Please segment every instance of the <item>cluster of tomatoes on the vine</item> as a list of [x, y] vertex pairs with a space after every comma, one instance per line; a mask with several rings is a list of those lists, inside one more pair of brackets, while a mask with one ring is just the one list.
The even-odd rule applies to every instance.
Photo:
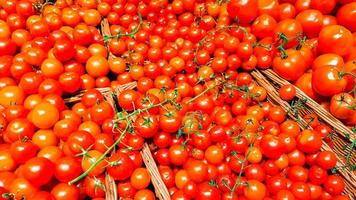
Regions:
[[[287, 111], [268, 102], [266, 90], [254, 82], [247, 71], [272, 67], [277, 73], [294, 84], [311, 97], [321, 102], [330, 99], [330, 112], [350, 125], [356, 125], [355, 85], [356, 57], [355, 35], [356, 3], [351, 0], [234, 0], [228, 1], [174, 0], [170, 2], [166, 0], [69, 0], [45, 1], [23, 0], [0, 0], [0, 187], [1, 199], [60, 200], [91, 199], [102, 200], [109, 191], [107, 177], [114, 178], [118, 196], [123, 199], [146, 200], [155, 199], [149, 171], [144, 166], [140, 151], [146, 142], [150, 143], [159, 171], [172, 199], [245, 199], [249, 200], [286, 199], [348, 200], [344, 194], [345, 182], [335, 174], [337, 158], [333, 151], [320, 151], [323, 140], [329, 142], [332, 129], [319, 121], [315, 114], [300, 116], [308, 124], [302, 131], [297, 122], [286, 118]], [[115, 91], [121, 84], [137, 81], [137, 88], [121, 91], [116, 100], [121, 110], [117, 112], [97, 88], [111, 87]], [[280, 88], [280, 98], [289, 101], [295, 98], [295, 89], [292, 85]], [[75, 95], [82, 90], [86, 90], [80, 100], [72, 104], [66, 103], [65, 98]], [[104, 19], [108, 22], [111, 35], [105, 30], [97, 30]]]

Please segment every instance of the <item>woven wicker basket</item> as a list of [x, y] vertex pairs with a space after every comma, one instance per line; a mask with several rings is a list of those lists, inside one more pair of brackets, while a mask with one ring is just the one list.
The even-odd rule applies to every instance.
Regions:
[[[321, 150], [326, 150], [333, 151], [337, 155], [338, 161], [336, 166], [338, 170], [337, 169], [337, 173], [343, 178], [346, 185], [344, 193], [350, 196], [351, 199], [356, 199], [356, 177], [353, 171], [347, 170], [349, 169], [342, 167], [346, 164], [344, 159], [348, 153], [350, 157], [349, 161], [351, 164], [355, 164], [355, 153], [350, 148], [351, 145], [349, 139], [351, 136], [353, 141], [356, 136], [352, 135], [346, 138], [344, 134], [348, 133], [343, 131], [352, 131], [349, 129], [324, 109], [317, 103], [311, 99], [305, 94], [297, 88], [297, 98], [305, 100], [306, 107], [301, 110], [301, 115], [311, 113], [317, 114], [320, 118], [322, 120], [334, 128], [337, 134], [333, 138], [334, 145], [332, 149], [324, 142]], [[278, 76], [271, 70], [266, 70], [262, 72], [256, 70], [251, 73], [253, 77], [258, 84], [266, 89], [268, 94], [268, 101], [277, 105], [279, 105], [288, 113], [289, 117], [297, 121], [301, 128], [305, 128], [307, 124], [301, 117], [295, 115], [291, 112], [288, 112], [293, 108], [290, 104], [279, 97], [278, 88], [283, 85], [290, 84]], [[269, 77], [273, 77], [270, 79], [266, 78], [263, 74], [265, 74]], [[275, 83], [277, 84], [271, 84], [271, 82]]]

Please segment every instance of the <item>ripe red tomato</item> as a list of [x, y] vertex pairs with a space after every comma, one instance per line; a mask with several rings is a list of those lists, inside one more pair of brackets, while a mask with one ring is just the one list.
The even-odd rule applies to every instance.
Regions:
[[356, 2], [349, 1], [351, 2], [347, 4], [344, 4], [342, 7], [338, 9], [336, 17], [338, 24], [339, 24], [345, 27], [351, 31], [351, 32], [355, 32], [356, 30], [356, 26], [354, 22], [355, 13], [354, 11], [356, 7]]
[[320, 150], [320, 149], [322, 145], [322, 139], [320, 135], [316, 132], [311, 130], [303, 130], [297, 138], [297, 148], [303, 152], [308, 153], [314, 153]]
[[352, 46], [353, 42], [353, 38], [352, 34], [349, 30], [342, 26], [338, 25], [331, 25], [325, 27], [320, 31], [318, 39], [318, 51], [322, 53], [333, 53], [337, 54], [341, 56], [344, 56], [350, 53]]
[[301, 77], [305, 71], [307, 67], [302, 55], [299, 51], [292, 49], [287, 49], [286, 52], [286, 58], [278, 57], [278, 56], [274, 58], [272, 65], [274, 71], [287, 80], [294, 81]]
[[344, 91], [347, 84], [347, 80], [343, 77], [339, 75], [341, 72], [334, 67], [330, 66], [323, 66], [313, 70], [312, 75], [312, 88], [319, 94], [323, 96], [332, 96], [336, 94], [340, 93]]
[[114, 154], [108, 159], [109, 165], [107, 168], [107, 172], [116, 180], [120, 180], [121, 181], [126, 179], [130, 177], [134, 170], [134, 165], [133, 160], [132, 162], [130, 158], [127, 154], [120, 152], [118, 152]]
[[49, 160], [45, 158], [36, 157], [30, 159], [26, 161], [22, 168], [22, 173], [24, 177], [34, 185], [37, 186], [41, 186], [47, 184], [51, 179], [54, 174], [54, 164]]

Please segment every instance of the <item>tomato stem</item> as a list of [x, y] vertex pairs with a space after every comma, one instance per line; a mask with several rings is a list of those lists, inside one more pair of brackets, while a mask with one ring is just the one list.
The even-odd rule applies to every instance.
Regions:
[[278, 34], [279, 40], [282, 40], [282, 43], [276, 48], [280, 50], [282, 54], [281, 57], [281, 58], [286, 59], [288, 57], [286, 53], [285, 47], [284, 47], [287, 43], [289, 41], [288, 37], [284, 34], [282, 33], [280, 33]]
[[109, 153], [115, 148], [115, 146], [119, 144], [124, 137], [127, 132], [131, 129], [132, 122], [136, 115], [147, 111], [152, 108], [162, 106], [166, 103], [170, 101], [169, 100], [165, 100], [160, 103], [151, 105], [147, 107], [142, 109], [138, 109], [131, 113], [127, 115], [126, 116], [122, 115], [122, 112], [118, 113], [119, 117], [119, 119], [117, 119], [113, 120], [114, 124], [124, 120], [127, 122], [125, 129], [122, 131], [119, 137], [114, 143], [114, 144], [109, 147], [98, 160], [95, 161], [87, 170], [77, 177], [69, 182], [67, 183], [69, 184], [73, 184], [82, 179], [86, 177], [100, 162], [104, 160]]
[[105, 42], [109, 40], [110, 39], [115, 39], [113, 38], [119, 39], [119, 38], [128, 36], [133, 38], [138, 31], [139, 31], [143, 24], [143, 21], [142, 16], [139, 12], [138, 14], [139, 20], [139, 24], [129, 33], [124, 33], [118, 32], [117, 34], [113, 35], [109, 36], [111, 35], [103, 35], [103, 39]]
[[187, 103], [191, 103], [195, 101], [197, 99], [202, 96], [206, 93], [212, 89], [213, 89], [218, 86], [222, 84], [223, 82], [224, 84], [224, 81], [220, 81], [222, 82], [219, 82], [213, 85], [208, 87], [203, 91], [194, 97], [187, 101]]
[[[253, 142], [255, 142], [251, 140], [249, 146], [248, 150], [244, 158], [241, 162], [241, 167], [240, 171], [238, 175], [238, 177], [234, 184], [233, 188], [231, 188], [230, 193], [232, 196], [237, 188], [241, 183], [240, 183], [243, 171], [245, 167], [245, 163], [247, 162], [247, 159], [249, 155], [251, 152], [252, 146], [253, 148]], [[247, 138], [248, 139], [249, 141], [249, 138]], [[248, 137], [248, 135], [246, 136]]]
[[120, 142], [123, 138], [124, 137], [127, 130], [128, 130], [129, 125], [128, 123], [125, 129], [121, 134], [119, 138], [114, 142], [114, 144], [109, 147], [99, 158], [99, 159], [94, 162], [87, 170], [77, 177], [69, 182], [68, 183], [69, 185], [73, 184], [86, 177], [100, 162], [104, 160], [109, 153], [113, 150], [116, 145], [120, 143]]

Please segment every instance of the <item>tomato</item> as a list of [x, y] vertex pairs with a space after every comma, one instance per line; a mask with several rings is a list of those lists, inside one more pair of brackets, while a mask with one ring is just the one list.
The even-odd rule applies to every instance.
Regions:
[[275, 33], [274, 36], [276, 39], [276, 40], [280, 38], [280, 34], [284, 34], [288, 39], [288, 41], [286, 44], [287, 47], [291, 47], [296, 45], [297, 44], [298, 36], [299, 38], [303, 31], [303, 27], [302, 25], [298, 20], [292, 19], [284, 19], [279, 22], [274, 30]]
[[220, 199], [221, 195], [221, 192], [216, 187], [212, 186], [207, 182], [205, 182], [198, 185], [198, 189], [199, 193], [198, 194], [195, 198], [198, 200], [207, 200]]
[[35, 199], [42, 200], [54, 200], [54, 199], [53, 195], [48, 192], [44, 191], [39, 191], [35, 193], [30, 199], [31, 200], [37, 200]]
[[172, 164], [177, 165], [183, 165], [186, 161], [188, 157], [188, 151], [184, 148], [182, 148], [182, 146], [178, 144], [173, 144], [169, 149], [169, 158]]
[[344, 65], [344, 63], [343, 59], [340, 55], [332, 53], [327, 53], [319, 56], [313, 61], [312, 65], [312, 69], [314, 70], [316, 69], [327, 65], [336, 67], [337, 69], [342, 70]]
[[321, 11], [324, 14], [329, 14], [334, 8], [336, 4], [336, 0], [327, 0], [322, 2], [315, 0], [311, 0], [310, 7], [311, 5], [311, 8]]
[[14, 170], [16, 166], [16, 163], [14, 159], [12, 158], [10, 153], [9, 150], [8, 150], [2, 149], [4, 150], [0, 150], [0, 160], [1, 166], [0, 170], [1, 172]]
[[227, 10], [229, 14], [232, 18], [236, 18], [238, 19], [240, 23], [247, 24], [251, 22], [257, 17], [258, 9], [257, 4], [257, 0], [250, 0], [246, 1], [236, 0], [232, 0], [234, 1], [230, 1], [227, 6]]
[[296, 198], [303, 199], [309, 199], [311, 194], [310, 194], [311, 192], [308, 184], [303, 182], [293, 182], [290, 188], [291, 191]]
[[0, 187], [6, 189], [6, 190], [10, 190], [11, 183], [17, 178], [15, 174], [11, 172], [0, 172]]
[[11, 157], [18, 163], [24, 163], [31, 158], [35, 157], [37, 153], [38, 149], [38, 148], [36, 145], [29, 141], [23, 141], [19, 140], [17, 141], [12, 143], [10, 147], [10, 149]]
[[56, 179], [62, 182], [68, 182], [79, 176], [82, 170], [81, 166], [77, 159], [76, 158], [67, 156], [67, 157], [60, 158], [56, 163], [54, 177], [55, 175]]
[[146, 188], [150, 183], [150, 175], [146, 168], [136, 168], [133, 172], [130, 178], [131, 186], [138, 190]]
[[67, 40], [66, 40], [60, 39], [62, 40], [56, 40], [56, 41], [53, 48], [53, 53], [57, 60], [58, 59], [60, 61], [67, 61], [74, 57], [75, 53], [75, 50], [74, 45], [71, 41]]
[[290, 84], [288, 85], [283, 85], [279, 90], [279, 95], [283, 100], [288, 101], [292, 100], [296, 95], [296, 90], [294, 86]]
[[356, 27], [354, 24], [354, 19], [355, 13], [354, 11], [356, 7], [356, 3], [350, 1], [350, 3], [346, 4], [345, 4], [340, 8], [339, 8], [337, 12], [336, 17], [338, 24], [339, 24], [345, 27], [352, 32], [354, 32], [356, 31]]
[[39, 151], [37, 157], [41, 157], [46, 158], [54, 163], [60, 158], [63, 156], [63, 151], [57, 146], [48, 146], [46, 147], [45, 147]]
[[94, 55], [87, 60], [86, 65], [86, 70], [88, 73], [90, 75], [94, 77], [104, 76], [108, 74], [110, 70], [109, 64], [107, 60], [107, 59], [100, 55]]
[[323, 26], [323, 15], [319, 10], [307, 9], [301, 12], [296, 16], [296, 20], [300, 22], [302, 26], [304, 34], [306, 34], [307, 37], [312, 38], [316, 37], [319, 33]]
[[137, 191], [134, 197], [134, 200], [139, 200], [143, 199], [148, 200], [153, 200], [155, 199], [155, 195], [154, 194], [151, 190], [145, 189]]
[[11, 141], [15, 141], [20, 140], [26, 137], [31, 139], [35, 131], [35, 127], [30, 121], [25, 118], [17, 118], [10, 122], [6, 128], [6, 132], [5, 130], [6, 135]]
[[287, 182], [285, 178], [278, 176], [273, 176], [269, 178], [267, 178], [266, 182], [266, 186], [271, 193], [274, 194], [278, 194], [280, 190], [288, 189], [287, 188]]
[[260, 147], [262, 151], [263, 155], [271, 159], [275, 159], [281, 156], [282, 152], [282, 147], [277, 137], [268, 134], [263, 136], [260, 142]]
[[277, 199], [275, 200], [288, 200], [286, 199], [290, 200], [288, 199], [292, 200], [295, 199], [295, 198], [292, 192], [288, 190], [285, 189], [283, 190], [278, 191], [275, 198]]
[[25, 99], [25, 95], [23, 89], [17, 86], [6, 86], [0, 90], [0, 105], [7, 107], [13, 104], [20, 105], [22, 105]]
[[302, 151], [306, 153], [314, 153], [318, 151], [321, 148], [322, 144], [322, 139], [320, 135], [317, 132], [309, 130], [303, 130], [297, 138], [297, 148]]
[[64, 68], [62, 64], [59, 60], [52, 58], [48, 58], [41, 63], [41, 68], [42, 74], [46, 77], [50, 78], [54, 78], [54, 79], [58, 78], [60, 74], [64, 71]]
[[318, 38], [318, 51], [321, 53], [333, 53], [337, 54], [341, 56], [344, 56], [350, 53], [352, 46], [353, 39], [352, 34], [349, 30], [342, 26], [338, 25], [331, 25], [323, 28], [320, 32]]
[[335, 175], [330, 175], [326, 180], [324, 183], [324, 189], [328, 192], [333, 195], [336, 195], [341, 194], [341, 193], [344, 189], [345, 188], [345, 184], [343, 180], [339, 176]]
[[24, 178], [19, 178], [21, 177], [14, 179], [11, 184], [9, 192], [15, 194], [16, 198], [21, 198], [26, 197], [24, 198], [29, 198], [35, 194], [37, 190], [38, 189], [29, 182], [29, 181]]
[[206, 178], [208, 171], [207, 165], [201, 161], [197, 160], [189, 160], [186, 164], [185, 166], [189, 179], [197, 183], [203, 182]]
[[74, 200], [79, 198], [79, 192], [75, 185], [69, 185], [65, 183], [59, 183], [52, 188], [51, 193], [54, 197], [57, 200]]
[[302, 76], [306, 68], [307, 67], [302, 55], [299, 51], [291, 49], [287, 49], [289, 50], [286, 50], [286, 55], [287, 57], [285, 59], [280, 57], [275, 57], [272, 64], [273, 70], [277, 73], [284, 78], [288, 80], [293, 81], [297, 80], [298, 78]]
[[133, 103], [138, 97], [138, 93], [133, 90], [129, 90], [131, 89], [127, 90], [126, 90], [120, 93], [118, 97], [118, 102], [120, 106], [122, 109], [130, 111], [134, 109], [134, 105]]
[[120, 152], [118, 152], [114, 154], [108, 159], [109, 165], [107, 168], [107, 170], [108, 174], [114, 178], [116, 180], [124, 180], [130, 177], [132, 174], [134, 170], [134, 165], [130, 158], [127, 154]]
[[40, 103], [34, 107], [34, 109], [30, 112], [30, 116], [33, 124], [37, 127], [39, 128], [46, 129], [53, 127], [56, 122], [58, 121], [59, 117], [59, 113], [57, 108], [53, 105], [52, 104], [43, 102], [44, 103]]
[[182, 119], [181, 118], [177, 112], [173, 111], [168, 111], [165, 113], [160, 115], [159, 118], [159, 126], [163, 131], [171, 133], [176, 132], [177, 132], [180, 127]]
[[104, 188], [105, 183], [105, 179], [103, 176], [95, 177], [91, 177], [87, 176], [84, 180], [83, 186], [85, 189], [85, 193], [90, 197], [95, 198], [104, 197], [105, 193], [105, 186]]
[[158, 126], [158, 122], [156, 117], [148, 115], [141, 115], [137, 117], [134, 124], [139, 135], [145, 138], [149, 138], [153, 136], [157, 133], [159, 127]]
[[126, 182], [122, 182], [118, 183], [118, 194], [120, 197], [127, 198], [133, 198], [136, 193], [136, 189], [131, 185], [130, 181]]
[[82, 170], [84, 171], [88, 170], [93, 164], [97, 162], [97, 164], [94, 168], [93, 167], [89, 173], [89, 175], [94, 176], [98, 176], [104, 172], [105, 171], [106, 161], [105, 159], [101, 159], [101, 158], [103, 155], [102, 153], [96, 150], [89, 150], [89, 151], [84, 153], [82, 163], [81, 162]]
[[4, 38], [0, 38], [0, 56], [7, 56], [14, 55], [17, 49], [16, 44], [16, 43], [9, 39]]
[[35, 186], [39, 186], [47, 184], [51, 179], [54, 174], [54, 164], [49, 160], [45, 158], [31, 158], [23, 165], [22, 172], [23, 176]]
[[48, 146], [53, 146], [57, 145], [58, 141], [58, 140], [54, 134], [55, 133], [51, 130], [39, 130], [33, 135], [32, 140], [32, 142], [36, 145], [41, 149], [42, 149]]
[[262, 183], [256, 180], [251, 180], [247, 181], [247, 183], [249, 186], [244, 188], [244, 195], [247, 199], [252, 200], [261, 200], [265, 198], [266, 194], [266, 186]]
[[345, 89], [347, 82], [347, 80], [343, 77], [339, 75], [340, 73], [338, 70], [331, 66], [324, 66], [313, 70], [312, 75], [312, 88], [319, 94], [325, 96], [332, 96], [341, 92]]
[[293, 166], [289, 168], [288, 169], [287, 174], [289, 179], [291, 179], [293, 181], [298, 182], [296, 181], [306, 182], [308, 178], [308, 170], [300, 166]]
[[92, 107], [91, 110], [90, 114], [93, 121], [99, 124], [102, 124], [105, 120], [113, 117], [114, 115], [114, 111], [112, 106], [107, 102], [103, 101], [103, 102], [97, 104]]
[[340, 93], [335, 95], [331, 98], [330, 107], [330, 113], [334, 115], [336, 117], [340, 119], [346, 119], [351, 115], [352, 115], [354, 111], [350, 106], [355, 104], [355, 99], [350, 94], [346, 93]]

